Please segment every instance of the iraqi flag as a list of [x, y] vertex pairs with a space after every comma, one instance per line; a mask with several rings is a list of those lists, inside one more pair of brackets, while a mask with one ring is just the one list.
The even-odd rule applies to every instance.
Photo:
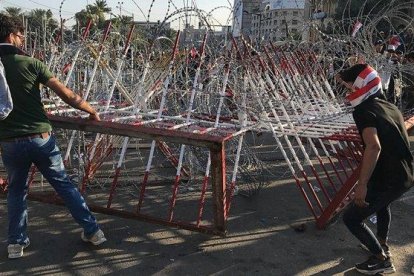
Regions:
[[195, 47], [192, 47], [191, 51], [190, 49], [190, 54], [191, 58], [193, 58], [194, 59], [198, 53], [198, 52]]
[[376, 93], [381, 89], [381, 80], [378, 74], [378, 72], [368, 65], [358, 76], [354, 82], [353, 86], [356, 90], [347, 96], [346, 98], [351, 104], [354, 107], [358, 105]]
[[387, 50], [391, 50], [395, 51], [401, 44], [400, 39], [398, 35], [393, 35], [389, 40]]
[[351, 36], [354, 37], [355, 37], [360, 28], [364, 25], [363, 24], [357, 20], [354, 25]]

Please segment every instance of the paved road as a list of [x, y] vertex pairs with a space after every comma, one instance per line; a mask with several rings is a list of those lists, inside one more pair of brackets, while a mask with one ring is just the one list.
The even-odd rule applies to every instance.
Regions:
[[[0, 275], [7, 275], [249, 275], [360, 275], [352, 269], [353, 264], [367, 258], [367, 253], [358, 248], [358, 243], [345, 229], [341, 221], [333, 225], [326, 231], [317, 230], [301, 197], [294, 183], [276, 181], [251, 199], [236, 196], [229, 222], [229, 236], [225, 238], [216, 237], [154, 225], [138, 221], [97, 214], [109, 241], [98, 248], [80, 241], [80, 230], [63, 207], [34, 202], [29, 202], [30, 230], [31, 245], [25, 252], [24, 258], [8, 261], [6, 250], [6, 233], [5, 200], [0, 198], [0, 220], [3, 225], [0, 229]], [[401, 275], [408, 274], [414, 259], [414, 226], [411, 215], [414, 211], [414, 193], [411, 192], [393, 206], [393, 223], [390, 238], [390, 244], [393, 251], [395, 264]], [[296, 232], [292, 227], [292, 223], [304, 223], [305, 232]]]

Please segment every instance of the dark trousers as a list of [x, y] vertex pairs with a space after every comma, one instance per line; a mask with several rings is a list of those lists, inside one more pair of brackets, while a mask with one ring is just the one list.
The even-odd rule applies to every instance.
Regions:
[[408, 190], [404, 187], [398, 188], [391, 188], [383, 191], [379, 191], [372, 189], [369, 184], [366, 200], [369, 204], [369, 207], [359, 207], [352, 203], [345, 211], [343, 217], [343, 221], [352, 234], [363, 244], [369, 249], [371, 253], [376, 255], [381, 253], [382, 251], [381, 245], [376, 237], [370, 229], [364, 222], [364, 220], [376, 212], [377, 220], [377, 237], [382, 240], [387, 240], [388, 236], [391, 219], [391, 215], [390, 204], [397, 199]]

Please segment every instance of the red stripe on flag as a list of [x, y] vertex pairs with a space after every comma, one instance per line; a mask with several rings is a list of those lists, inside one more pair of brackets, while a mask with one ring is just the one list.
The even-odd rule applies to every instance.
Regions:
[[346, 97], [347, 100], [352, 101], [358, 98], [366, 93], [374, 87], [378, 85], [381, 81], [382, 80], [378, 77], [377, 77], [364, 87], [360, 89], [357, 90], [351, 94]]
[[369, 66], [361, 72], [358, 76], [359, 77], [363, 79], [365, 79], [370, 73], [374, 71], [375, 70], [371, 67]]

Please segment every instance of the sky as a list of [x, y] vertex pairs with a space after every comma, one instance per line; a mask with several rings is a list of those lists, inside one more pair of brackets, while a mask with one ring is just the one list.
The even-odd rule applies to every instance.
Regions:
[[[117, 0], [107, 0], [108, 6], [112, 8], [112, 12], [117, 15], [121, 14], [123, 15], [134, 16], [135, 21], [146, 21], [149, 13], [151, 21], [163, 20], [168, 10], [168, 0], [125, 0], [121, 1]], [[229, 8], [232, 7], [234, 0], [173, 0], [171, 1], [178, 9], [194, 2], [199, 9], [209, 12], [216, 7], [224, 6], [228, 8], [219, 8], [212, 12], [213, 21], [218, 25], [224, 25], [228, 20], [230, 12]], [[59, 18], [59, 10], [62, 0], [0, 0], [0, 10], [2, 10], [6, 7], [18, 7], [26, 11], [37, 8], [44, 9], [49, 9], [54, 13], [56, 18]], [[95, 0], [64, 0], [61, 10], [62, 18], [67, 19], [71, 19], [74, 15], [88, 4], [93, 4]], [[176, 9], [171, 5], [169, 12], [170, 14]], [[153, 5], [150, 13], [149, 11], [152, 1]], [[70, 20], [68, 24], [73, 24], [74, 20]], [[174, 20], [176, 21], [175, 25], [179, 24], [179, 20]], [[199, 23], [192, 22], [194, 25]], [[193, 20], [196, 21], [195, 17]]]

